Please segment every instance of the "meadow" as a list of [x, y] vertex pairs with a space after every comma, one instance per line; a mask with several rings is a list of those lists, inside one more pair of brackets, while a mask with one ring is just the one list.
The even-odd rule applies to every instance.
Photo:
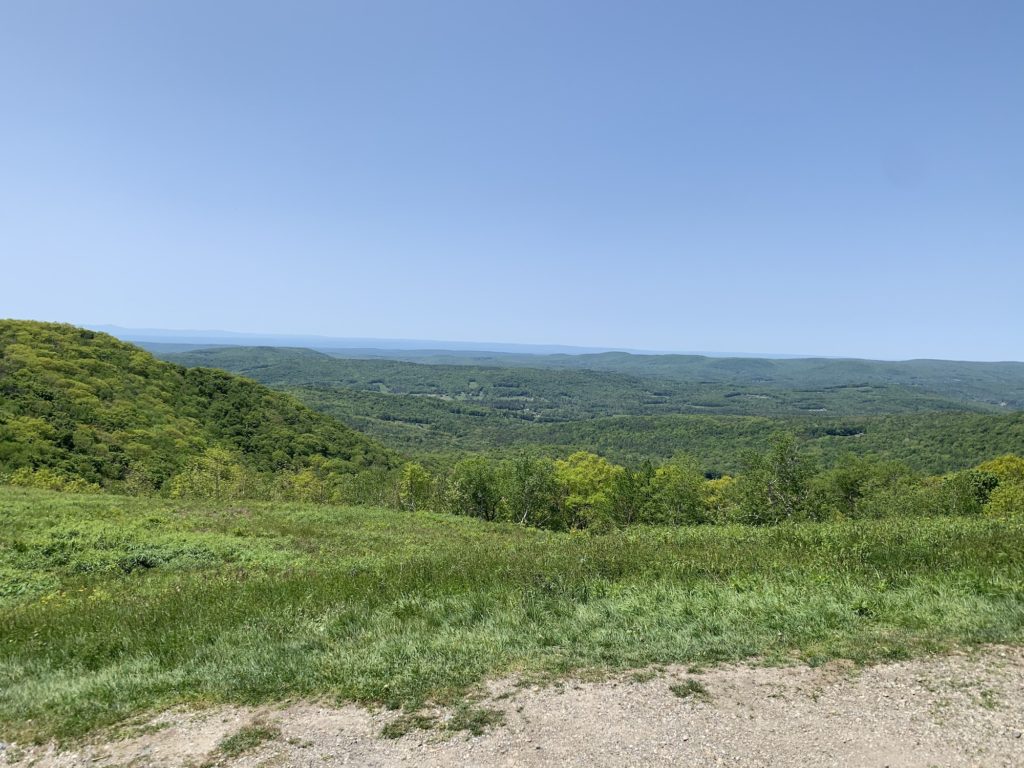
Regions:
[[76, 737], [139, 713], [180, 703], [263, 702], [305, 697], [415, 709], [429, 702], [458, 704], [487, 678], [512, 675], [524, 680], [680, 662], [695, 665], [754, 658], [770, 663], [820, 663], [837, 656], [863, 662], [901, 658], [979, 643], [1020, 643], [1024, 637], [1024, 525], [1019, 517], [925, 517], [751, 526], [743, 525], [635, 527], [605, 533], [557, 532], [441, 514], [275, 502], [232, 503], [0, 488], [0, 733], [18, 740]]

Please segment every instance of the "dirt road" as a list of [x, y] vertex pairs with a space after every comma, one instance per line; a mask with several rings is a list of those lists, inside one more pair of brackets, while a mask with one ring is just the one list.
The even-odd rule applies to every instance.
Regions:
[[[52, 746], [28, 748], [8, 743], [0, 754], [9, 765], [38, 767], [131, 766], [136, 768], [213, 765], [238, 767], [427, 766], [893, 766], [1024, 766], [1024, 649], [998, 648], [857, 669], [851, 664], [833, 663], [820, 668], [729, 666], [695, 673], [679, 667], [633, 673], [597, 682], [566, 681], [554, 686], [523, 686], [511, 681], [491, 684], [477, 707], [502, 712], [506, 721], [477, 736], [443, 730], [448, 713], [439, 711], [432, 730], [414, 728], [401, 738], [380, 738], [382, 728], [401, 724], [399, 713], [301, 703], [257, 709], [224, 708], [193, 712], [174, 710], [143, 721], [122, 733], [122, 739], [96, 742], [60, 753]], [[223, 746], [225, 737], [242, 735]]]

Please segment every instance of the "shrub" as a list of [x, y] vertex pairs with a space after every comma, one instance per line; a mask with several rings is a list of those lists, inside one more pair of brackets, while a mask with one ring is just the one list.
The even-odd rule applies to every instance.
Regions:
[[607, 530], [613, 522], [611, 495], [614, 480], [624, 470], [598, 455], [583, 451], [572, 453], [567, 459], [555, 461], [555, 476], [563, 496], [563, 506], [565, 513], [565, 528]]
[[746, 471], [738, 478], [738, 490], [742, 515], [746, 522], [757, 524], [775, 524], [787, 520], [796, 520], [806, 518], [809, 507], [809, 482], [814, 470], [810, 461], [799, 454], [795, 438], [789, 434], [777, 439], [770, 450], [763, 454], [749, 454], [746, 458]]
[[655, 502], [655, 513], [646, 522], [665, 524], [681, 524], [704, 523], [710, 521], [709, 509], [702, 495], [705, 483], [696, 461], [688, 457], [680, 457], [654, 470], [652, 482]]
[[1024, 484], [1008, 483], [999, 485], [990, 495], [984, 507], [985, 515], [999, 519], [1011, 519], [1024, 520]]
[[903, 497], [914, 493], [916, 481], [910, 469], [901, 462], [888, 461], [872, 456], [865, 457], [848, 455], [839, 460], [836, 466], [817, 475], [812, 482], [811, 517], [816, 519], [880, 517], [894, 513], [894, 497]]
[[484, 457], [474, 456], [458, 462], [453, 469], [448, 481], [445, 502], [450, 512], [476, 517], [490, 521], [497, 520], [501, 499], [495, 463]]
[[979, 464], [975, 469], [996, 476], [1000, 483], [1012, 483], [1024, 485], [1024, 458], [1010, 453]]
[[498, 473], [502, 499], [502, 516], [513, 522], [545, 528], [558, 528], [560, 521], [558, 513], [558, 492], [553, 463], [550, 459], [523, 454], [513, 459], [503, 462]]
[[99, 484], [91, 483], [79, 477], [64, 475], [52, 469], [43, 467], [36, 469], [24, 467], [13, 472], [7, 479], [7, 483], [14, 486], [27, 487], [77, 493], [99, 492], [100, 488]]
[[399, 500], [402, 508], [411, 511], [427, 508], [433, 494], [433, 477], [420, 463], [410, 462], [402, 466], [399, 481]]
[[944, 477], [937, 487], [935, 512], [940, 514], [955, 515], [976, 515], [981, 513], [992, 492], [999, 484], [998, 477], [987, 472], [976, 470], [967, 470]]

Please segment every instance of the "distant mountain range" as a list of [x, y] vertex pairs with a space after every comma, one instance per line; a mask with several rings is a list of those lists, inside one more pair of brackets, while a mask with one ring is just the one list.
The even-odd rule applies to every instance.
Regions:
[[224, 346], [155, 354], [183, 366], [230, 371], [292, 395], [314, 410], [335, 418], [397, 452], [432, 463], [479, 452], [538, 450], [556, 456], [587, 449], [636, 466], [648, 459], [665, 460], [681, 452], [700, 457], [704, 471], [733, 473], [742, 469], [745, 450], [767, 451], [773, 435], [789, 431], [827, 465], [847, 453], [886, 455], [921, 471], [940, 472], [970, 466], [990, 457], [1024, 451], [1024, 363], [921, 361], [894, 362], [830, 359], [770, 360], [617, 353], [563, 355], [407, 350], [368, 352], [270, 347]]
[[386, 357], [385, 352], [396, 350], [440, 353], [450, 351], [483, 353], [487, 352], [550, 355], [556, 354], [575, 355], [620, 352], [649, 355], [680, 354], [725, 357], [780, 359], [794, 359], [823, 356], [777, 353], [707, 352], [689, 352], [635, 349], [616, 347], [602, 347], [494, 342], [475, 342], [411, 339], [392, 339], [353, 337], [334, 337], [313, 335], [264, 334], [214, 330], [187, 330], [140, 328], [127, 328], [113, 325], [83, 324], [86, 328], [110, 334], [122, 340], [136, 343], [145, 342], [148, 349], [160, 344], [161, 351], [183, 351], [214, 346], [253, 346], [296, 347], [335, 352], [339, 350], [363, 350], [367, 357]]

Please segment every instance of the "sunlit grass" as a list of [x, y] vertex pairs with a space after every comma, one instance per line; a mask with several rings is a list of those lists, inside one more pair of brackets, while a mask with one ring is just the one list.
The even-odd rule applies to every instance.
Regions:
[[705, 663], [759, 656], [773, 662], [798, 658], [814, 663], [841, 656], [861, 661], [909, 656], [974, 642], [1019, 642], [1024, 636], [1024, 526], [994, 520], [939, 518], [752, 528], [742, 526], [632, 530], [601, 536], [552, 533], [447, 516], [349, 508], [260, 504], [236, 506], [0, 489], [0, 734], [19, 739], [75, 736], [149, 709], [185, 702], [262, 702], [294, 696], [319, 696], [413, 708], [429, 700], [457, 704], [471, 687], [491, 675], [558, 674], [581, 668], [628, 668], [676, 662]]

